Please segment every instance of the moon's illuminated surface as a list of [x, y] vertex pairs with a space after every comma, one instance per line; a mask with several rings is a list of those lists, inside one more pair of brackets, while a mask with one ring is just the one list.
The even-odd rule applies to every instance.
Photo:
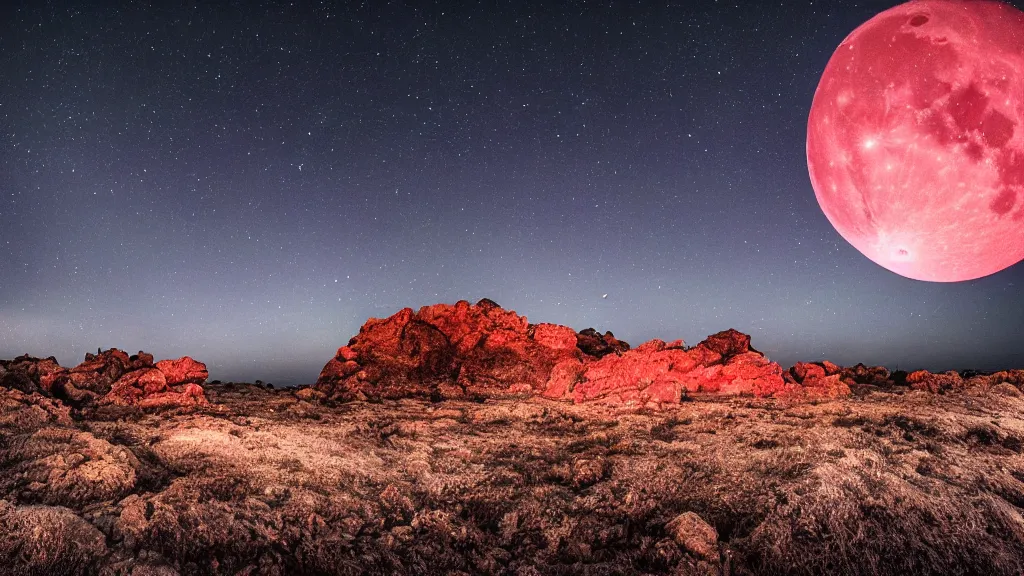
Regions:
[[1024, 259], [1024, 13], [996, 1], [919, 0], [888, 9], [859, 27], [844, 40], [829, 61], [815, 94], [808, 122], [807, 153], [810, 176], [820, 207], [838, 232], [868, 258], [891, 271], [913, 279], [943, 282], [967, 280], [993, 274]]

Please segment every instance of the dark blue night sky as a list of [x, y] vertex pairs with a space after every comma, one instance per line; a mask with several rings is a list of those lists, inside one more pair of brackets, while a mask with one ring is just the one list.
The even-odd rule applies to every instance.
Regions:
[[542, 3], [450, 4], [424, 8], [402, 3], [322, 4], [202, 3], [196, 8], [14, 2], [0, 10], [0, 357], [52, 355], [71, 366], [98, 347], [148, 351], [160, 358], [190, 355], [209, 364], [211, 378], [307, 384], [369, 316], [383, 317], [405, 307], [487, 297], [536, 321], [607, 330], [635, 345], [650, 338], [697, 340], [730, 326], [752, 335], [754, 346], [782, 364], [819, 359], [931, 369], [1024, 367], [1024, 264], [979, 280], [956, 284], [922, 283], [897, 276], [866, 259], [836, 233], [818, 206], [808, 177], [805, 150], [807, 115], [818, 79], [835, 47], [854, 27], [895, 2], [707, 2], [675, 4]]

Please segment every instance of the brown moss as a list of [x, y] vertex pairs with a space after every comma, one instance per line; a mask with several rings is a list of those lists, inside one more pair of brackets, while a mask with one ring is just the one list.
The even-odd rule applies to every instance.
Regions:
[[[68, 508], [46, 508], [52, 539], [0, 538], [0, 567], [28, 574], [170, 573], [193, 574], [799, 574], [1016, 574], [1024, 570], [1024, 468], [1020, 463], [1024, 400], [998, 393], [971, 396], [874, 393], [858, 399], [789, 406], [747, 399], [688, 402], [669, 412], [625, 411], [534, 400], [356, 402], [335, 407], [298, 400], [293, 393], [241, 385], [210, 387], [211, 406], [192, 412], [166, 412], [105, 419], [100, 412], [75, 423], [53, 408], [16, 391], [0, 392], [0, 423], [5, 422], [0, 446], [0, 521], [31, 522], [11, 511], [39, 510], [30, 504], [50, 498]], [[73, 491], [54, 491], [61, 482], [26, 484], [25, 473], [75, 479]], [[112, 467], [101, 482], [83, 473]], [[134, 471], [134, 481], [109, 483]]]

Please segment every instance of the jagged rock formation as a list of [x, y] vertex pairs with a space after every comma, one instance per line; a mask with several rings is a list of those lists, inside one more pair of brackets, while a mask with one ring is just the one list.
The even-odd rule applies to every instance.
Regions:
[[408, 307], [385, 319], [371, 318], [323, 369], [315, 386], [299, 393], [305, 399], [360, 400], [368, 399], [493, 397], [537, 395], [577, 403], [598, 403], [630, 407], [661, 407], [701, 396], [740, 396], [773, 397], [790, 401], [814, 401], [841, 398], [859, 391], [905, 389], [942, 393], [980, 386], [988, 388], [1006, 381], [1019, 388], [1023, 370], [987, 375], [933, 374], [926, 371], [890, 372], [886, 367], [858, 365], [844, 368], [828, 361], [800, 362], [786, 370], [750, 346], [750, 336], [729, 328], [689, 348], [680, 340], [669, 342], [655, 339], [634, 348], [607, 332], [602, 335], [592, 328], [577, 332], [565, 326], [531, 322], [485, 298], [473, 306], [465, 301], [421, 307], [417, 312]]
[[624, 352], [630, 350], [630, 345], [615, 338], [611, 332], [607, 331], [602, 335], [592, 328], [588, 328], [581, 331], [576, 334], [577, 340], [576, 345], [584, 354], [597, 358], [601, 358], [608, 354]]
[[28, 393], [34, 392], [59, 399], [75, 407], [102, 405], [137, 405], [144, 408], [201, 404], [206, 402], [202, 387], [208, 375], [205, 365], [187, 356], [176, 360], [164, 360], [155, 364], [152, 355], [141, 351], [131, 356], [118, 349], [110, 349], [96, 354], [87, 353], [83, 362], [70, 370], [60, 366], [54, 357], [41, 359], [25, 355], [10, 361], [0, 361], [0, 386]]
[[167, 385], [172, 386], [191, 384], [202, 385], [207, 379], [209, 374], [205, 364], [194, 360], [190, 357], [186, 356], [175, 360], [167, 359], [156, 363], [156, 368], [164, 374]]
[[[784, 378], [788, 385], [787, 389], [792, 393], [802, 394], [805, 399], [823, 399], [847, 396], [851, 393], [850, 385], [843, 380], [843, 368], [828, 361], [818, 363], [809, 363], [799, 362], [784, 373]], [[799, 389], [792, 386], [798, 385]]]
[[43, 359], [24, 355], [8, 361], [0, 360], [0, 366], [4, 371], [0, 376], [0, 385], [8, 388], [17, 389], [27, 393], [36, 392], [49, 393], [57, 377], [67, 371], [59, 365], [53, 356]]
[[659, 340], [652, 340], [622, 354], [607, 355], [598, 360], [564, 361], [556, 367], [543, 394], [550, 398], [571, 400], [576, 403], [597, 402], [624, 405], [644, 405], [677, 404], [685, 397], [700, 395], [741, 395], [770, 396], [785, 390], [781, 367], [749, 346], [750, 337], [733, 330], [727, 330], [714, 335], [688, 350], [680, 339], [669, 344]]
[[[502, 309], [494, 302], [484, 299], [474, 305], [462, 300], [454, 305], [440, 304], [423, 307], [417, 313], [407, 307], [387, 319], [369, 319], [347, 346], [342, 346], [321, 372], [315, 388], [335, 399], [422, 397], [456, 397], [540, 392], [543, 388], [554, 366], [565, 359], [583, 359], [585, 353], [577, 347], [577, 334], [569, 328], [552, 324], [529, 324], [526, 318]], [[601, 341], [605, 347], [629, 347], [609, 336]]]
[[327, 363], [309, 397], [321, 395], [338, 400], [415, 397], [450, 398], [473, 396], [537, 395], [579, 403], [592, 402], [632, 406], [672, 404], [695, 395], [726, 395], [834, 397], [845, 391], [836, 378], [824, 380], [797, 378], [783, 380], [783, 368], [750, 346], [750, 337], [734, 330], [723, 331], [688, 349], [681, 340], [668, 343], [655, 339], [634, 349], [607, 332], [603, 335], [590, 328], [577, 333], [570, 328], [552, 324], [530, 324], [527, 319], [486, 299], [472, 305], [465, 301], [423, 307], [417, 312], [407, 307], [389, 318], [368, 320], [357, 335]]

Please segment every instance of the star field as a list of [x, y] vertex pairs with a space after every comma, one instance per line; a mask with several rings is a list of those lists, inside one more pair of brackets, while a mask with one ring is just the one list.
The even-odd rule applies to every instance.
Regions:
[[840, 237], [821, 213], [808, 178], [805, 151], [807, 113], [821, 72], [836, 46], [857, 25], [895, 2], [803, 3], [555, 3], [445, 4], [424, 8], [398, 3], [163, 5], [82, 8], [78, 3], [15, 2], [0, 9], [0, 358], [31, 352], [73, 366], [96, 347], [145, 350], [160, 358], [190, 355], [209, 364], [212, 379], [308, 383], [369, 316], [385, 317], [404, 307], [487, 297], [536, 321], [607, 330], [635, 345], [651, 338], [698, 340], [730, 326], [752, 335], [754, 346], [782, 364], [819, 359], [932, 369], [1024, 367], [1023, 266], [959, 285], [923, 283], [896, 276], [866, 259]]

